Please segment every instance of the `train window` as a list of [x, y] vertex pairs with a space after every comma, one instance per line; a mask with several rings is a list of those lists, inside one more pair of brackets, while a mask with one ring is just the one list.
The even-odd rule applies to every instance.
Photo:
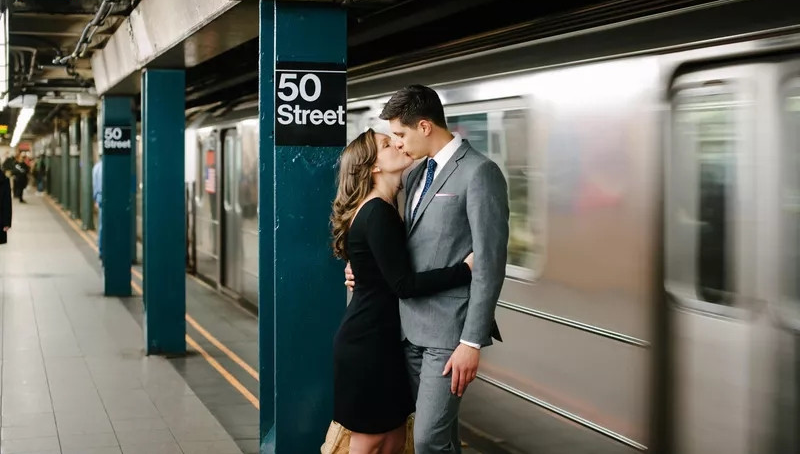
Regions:
[[358, 116], [348, 113], [346, 117], [346, 139], [348, 143], [355, 139], [362, 131], [360, 129], [358, 123]]
[[500, 102], [446, 107], [447, 121], [450, 129], [461, 134], [476, 149], [486, 154], [503, 169], [509, 188], [510, 228], [507, 271], [509, 277], [527, 280], [534, 279], [541, 271], [544, 258], [544, 223], [542, 205], [539, 200], [543, 179], [531, 156], [528, 144], [528, 109], [520, 102]]
[[703, 91], [686, 90], [678, 96], [674, 109], [674, 137], [670, 184], [673, 191], [680, 195], [673, 200], [669, 214], [678, 229], [674, 234], [670, 248], [674, 261], [668, 262], [668, 273], [689, 287], [695, 298], [705, 302], [728, 306], [734, 306], [736, 279], [735, 226], [734, 222], [737, 178], [736, 99], [732, 93], [717, 89]]
[[785, 297], [797, 307], [791, 308], [796, 315], [800, 309], [800, 280], [797, 275], [800, 271], [800, 79], [795, 81], [794, 88], [790, 89], [786, 97], [785, 110], [786, 114], [784, 132], [785, 136], [784, 159], [784, 172], [781, 193], [781, 206], [784, 229], [783, 241], [781, 245], [783, 274], [782, 292]]
[[383, 103], [378, 104], [370, 103], [368, 107], [361, 107], [348, 110], [347, 117], [347, 142], [354, 140], [357, 136], [369, 128], [371, 128], [376, 132], [391, 135], [388, 122], [380, 119], [379, 116], [382, 109]]

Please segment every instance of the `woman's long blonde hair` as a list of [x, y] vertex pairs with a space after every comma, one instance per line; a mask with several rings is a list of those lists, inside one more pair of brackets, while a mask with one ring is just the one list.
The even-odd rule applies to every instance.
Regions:
[[347, 238], [351, 223], [360, 205], [372, 190], [374, 185], [372, 171], [377, 159], [377, 145], [375, 137], [375, 133], [372, 129], [368, 129], [351, 142], [343, 151], [340, 158], [340, 164], [337, 193], [333, 205], [333, 212], [331, 218], [333, 229], [333, 248], [334, 256], [349, 261], [347, 254]]

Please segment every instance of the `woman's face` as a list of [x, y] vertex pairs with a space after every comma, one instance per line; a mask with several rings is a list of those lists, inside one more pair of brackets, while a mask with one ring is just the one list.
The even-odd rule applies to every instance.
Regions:
[[375, 137], [378, 149], [376, 162], [376, 166], [380, 168], [382, 172], [392, 174], [396, 173], [400, 174], [413, 163], [413, 158], [398, 149], [388, 135], [376, 133]]

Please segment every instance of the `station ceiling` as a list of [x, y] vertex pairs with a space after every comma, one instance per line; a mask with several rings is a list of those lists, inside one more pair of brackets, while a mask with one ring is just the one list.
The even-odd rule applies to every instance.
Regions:
[[[610, 22], [633, 12], [641, 14], [705, 1], [685, 0], [561, 0], [557, 1], [489, 0], [314, 0], [320, 2], [340, 4], [348, 9], [348, 66], [355, 71], [370, 71], [383, 66], [408, 63], [416, 52], [456, 45], [466, 40], [485, 35], [485, 45], [492, 45], [492, 31], [511, 29], [527, 23], [526, 34], [536, 30], [536, 22], [548, 17], [540, 33], [557, 33], [554, 23], [564, 29], [585, 26], [580, 17], [591, 17], [595, 23]], [[53, 131], [53, 121], [66, 121], [83, 107], [78, 102], [91, 106], [93, 86], [90, 57], [102, 47], [141, 0], [0, 0], [9, 12], [9, 73], [12, 97], [22, 93], [36, 94], [39, 98], [34, 117], [28, 128], [26, 136], [45, 134]], [[258, 38], [254, 36], [245, 42], [187, 68], [187, 110], [196, 111], [212, 105], [223, 106], [233, 100], [240, 103], [256, 100], [258, 77]], [[12, 128], [17, 109], [6, 108], [0, 115], [0, 122]], [[241, 4], [257, 5], [258, 0], [243, 0]], [[257, 21], [257, 16], [249, 15], [247, 20]], [[92, 20], [96, 25], [86, 29]]]

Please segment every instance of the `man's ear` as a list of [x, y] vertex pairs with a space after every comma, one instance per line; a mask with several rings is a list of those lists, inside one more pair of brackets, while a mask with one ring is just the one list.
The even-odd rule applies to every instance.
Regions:
[[433, 127], [432, 123], [429, 121], [424, 119], [419, 121], [417, 128], [421, 131], [423, 135], [427, 137], [428, 136], [432, 133]]

